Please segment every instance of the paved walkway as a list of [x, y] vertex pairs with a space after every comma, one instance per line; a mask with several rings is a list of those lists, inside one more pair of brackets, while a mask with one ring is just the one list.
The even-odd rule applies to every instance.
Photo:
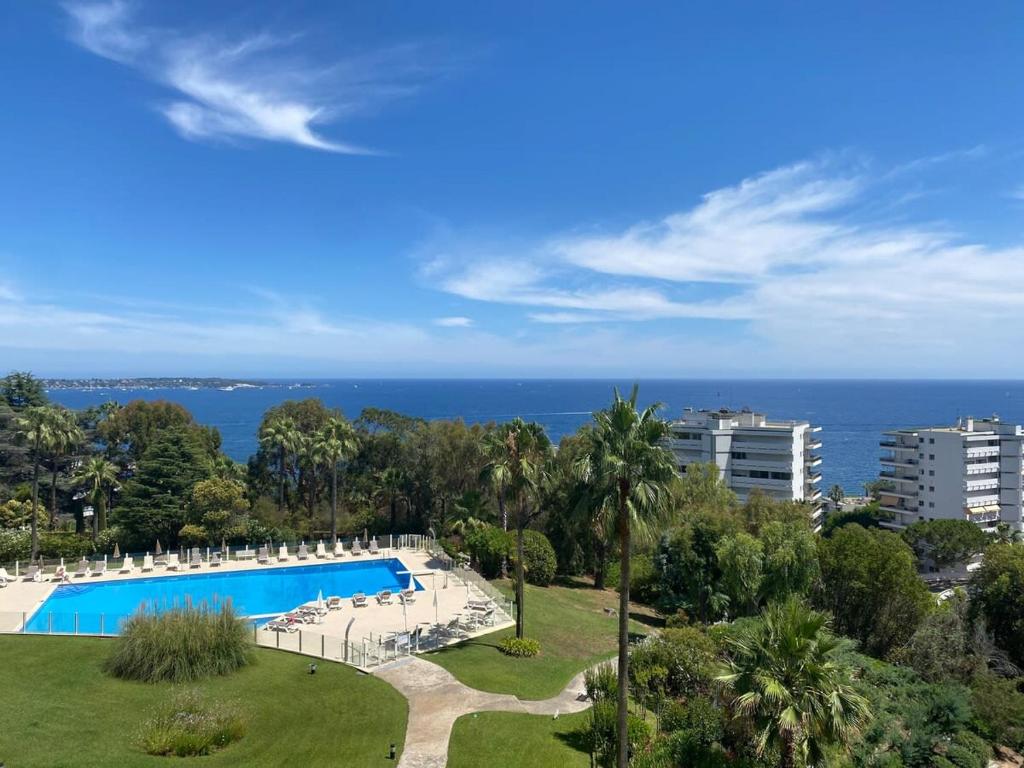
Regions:
[[590, 707], [590, 702], [585, 698], [583, 673], [578, 674], [559, 695], [543, 701], [524, 701], [512, 695], [490, 693], [471, 688], [458, 681], [451, 673], [437, 665], [418, 657], [408, 657], [376, 670], [373, 674], [388, 682], [403, 694], [409, 702], [409, 717], [404, 749], [397, 768], [445, 768], [451, 731], [456, 720], [464, 715], [482, 711], [512, 712], [551, 716], [582, 711]]

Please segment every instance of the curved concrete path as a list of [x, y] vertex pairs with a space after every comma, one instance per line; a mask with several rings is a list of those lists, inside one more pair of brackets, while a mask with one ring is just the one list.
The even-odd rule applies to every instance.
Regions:
[[585, 696], [583, 673], [578, 674], [560, 694], [550, 699], [538, 701], [524, 701], [513, 695], [489, 693], [468, 687], [443, 668], [414, 655], [374, 671], [374, 675], [388, 682], [405, 696], [409, 703], [409, 717], [404, 749], [397, 768], [445, 768], [451, 731], [456, 720], [464, 715], [482, 711], [495, 711], [545, 715], [572, 713], [588, 709], [591, 703]]

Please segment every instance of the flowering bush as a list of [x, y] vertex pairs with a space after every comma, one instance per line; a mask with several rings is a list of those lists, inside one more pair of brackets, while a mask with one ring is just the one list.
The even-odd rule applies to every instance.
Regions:
[[208, 703], [196, 691], [187, 691], [179, 694], [152, 718], [144, 724], [138, 740], [141, 748], [149, 755], [185, 757], [207, 755], [236, 741], [244, 735], [246, 722], [233, 704], [224, 702]]

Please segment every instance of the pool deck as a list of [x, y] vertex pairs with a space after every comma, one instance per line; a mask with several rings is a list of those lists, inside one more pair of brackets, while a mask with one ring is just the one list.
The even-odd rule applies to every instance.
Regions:
[[[204, 564], [201, 568], [171, 571], [161, 568], [144, 574], [137, 568], [130, 575], [115, 572], [121, 563], [112, 561], [107, 566], [112, 570], [101, 576], [72, 578], [72, 583], [98, 583], [144, 577], [175, 578], [199, 573], [241, 571], [324, 565], [378, 559], [398, 558], [412, 572], [423, 589], [416, 592], [416, 601], [403, 609], [396, 595], [392, 605], [378, 605], [374, 595], [367, 595], [367, 606], [356, 608], [345, 598], [341, 610], [330, 611], [319, 624], [302, 625], [300, 633], [279, 633], [261, 629], [254, 632], [259, 645], [298, 651], [312, 655], [342, 660], [342, 643], [347, 633], [350, 643], [377, 643], [390, 634], [438, 622], [445, 623], [464, 611], [468, 596], [478, 600], [482, 595], [475, 588], [461, 582], [457, 572], [445, 571], [422, 549], [380, 549], [379, 555], [346, 556], [335, 559], [298, 559], [293, 555], [286, 561], [260, 565], [253, 560], [228, 560], [215, 569]], [[19, 580], [0, 590], [0, 632], [18, 632], [26, 616], [31, 616], [58, 586], [56, 582], [27, 582]], [[478, 634], [507, 626], [509, 621], [500, 621], [493, 626], [484, 628]]]

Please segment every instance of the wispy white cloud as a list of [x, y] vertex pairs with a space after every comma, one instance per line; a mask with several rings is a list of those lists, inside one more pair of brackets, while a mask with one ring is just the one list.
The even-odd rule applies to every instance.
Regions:
[[472, 318], [461, 316], [451, 316], [449, 317], [442, 317], [434, 319], [434, 324], [441, 327], [458, 328], [466, 328], [471, 326], [474, 324]]
[[144, 26], [137, 18], [137, 9], [122, 0], [102, 2], [68, 2], [65, 7], [72, 23], [72, 39], [91, 52], [135, 69], [178, 94], [160, 105], [158, 109], [183, 137], [194, 140], [229, 140], [244, 138], [290, 143], [304, 147], [343, 154], [369, 154], [373, 150], [323, 135], [320, 127], [342, 122], [377, 109], [383, 103], [414, 92], [430, 71], [422, 63], [423, 51], [415, 46], [400, 46], [323, 65], [312, 64], [295, 55], [297, 36], [260, 33], [233, 38], [218, 33], [186, 34], [176, 30]]

